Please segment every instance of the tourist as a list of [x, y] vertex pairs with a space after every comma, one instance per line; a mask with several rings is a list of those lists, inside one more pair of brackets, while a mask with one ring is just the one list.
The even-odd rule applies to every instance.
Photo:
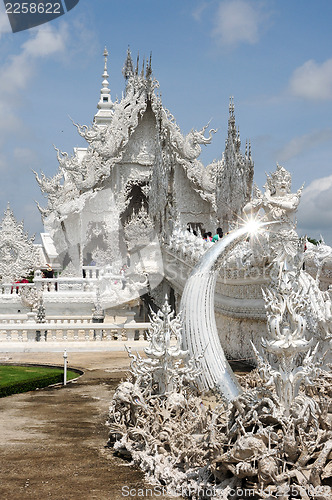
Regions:
[[223, 237], [223, 232], [222, 228], [218, 227], [216, 231], [216, 234], [213, 236], [212, 241], [212, 242], [216, 242], [217, 241]]
[[188, 232], [194, 234], [192, 235], [197, 236], [197, 232], [196, 230], [192, 228], [192, 227], [188, 222], [187, 226], [187, 230]]
[[120, 270], [120, 274], [122, 285], [122, 289], [125, 289], [127, 282], [126, 276], [125, 274], [127, 267], [125, 264]]
[[207, 235], [208, 239], [207, 237], [207, 241], [212, 241], [212, 232], [208, 232]]

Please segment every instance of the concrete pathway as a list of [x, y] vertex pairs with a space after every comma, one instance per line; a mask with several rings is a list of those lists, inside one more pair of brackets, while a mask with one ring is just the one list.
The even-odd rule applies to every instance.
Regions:
[[133, 350], [141, 350], [148, 345], [148, 341], [145, 340], [141, 341], [123, 341], [119, 340], [109, 341], [82, 341], [64, 340], [62, 341], [38, 342], [31, 342], [25, 341], [21, 342], [17, 341], [0, 341], [0, 361], [3, 357], [2, 354], [11, 353], [40, 353], [61, 352], [65, 349], [69, 352], [74, 352], [78, 353], [83, 352], [125, 352], [125, 346], [131, 346]]
[[[146, 483], [142, 473], [121, 459], [114, 457], [112, 451], [105, 448], [108, 437], [106, 422], [109, 404], [115, 388], [129, 367], [127, 352], [113, 351], [111, 352], [69, 352], [68, 357], [69, 367], [82, 368], [85, 373], [81, 378], [65, 387], [49, 388], [0, 399], [1, 422], [0, 431], [0, 500], [19, 500], [23, 499], [44, 500], [50, 498], [56, 500], [118, 500], [126, 498], [169, 498]], [[12, 353], [3, 351], [0, 355], [0, 362], [54, 364], [63, 365], [62, 352]]]

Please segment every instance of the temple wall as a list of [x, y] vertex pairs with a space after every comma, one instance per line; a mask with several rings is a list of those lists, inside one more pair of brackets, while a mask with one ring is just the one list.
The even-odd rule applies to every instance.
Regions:
[[[90, 245], [89, 250], [89, 254], [98, 245], [102, 250], [101, 241], [97, 241], [99, 235], [99, 240], [103, 239], [105, 243], [107, 236], [115, 248], [118, 244], [119, 217], [114, 200], [114, 196], [111, 188], [107, 188], [100, 191], [93, 193], [88, 196], [81, 196], [77, 201], [76, 207], [71, 207], [70, 211], [62, 216], [62, 221], [57, 220], [56, 222], [50, 221], [46, 222], [45, 227], [51, 235], [55, 246], [59, 254], [59, 260], [65, 268], [71, 259], [75, 269], [79, 269], [82, 264], [81, 260], [87, 257], [87, 253], [84, 249]], [[88, 265], [89, 261], [84, 264]]]
[[178, 165], [174, 173], [174, 195], [177, 211], [180, 215], [183, 226], [186, 227], [187, 223], [192, 223], [194, 222], [202, 224], [202, 228], [208, 231], [214, 232], [216, 229], [215, 217], [210, 203], [202, 199], [202, 197], [194, 190], [181, 165]]
[[256, 348], [259, 348], [262, 336], [266, 338], [267, 332], [267, 327], [266, 320], [235, 318], [221, 314], [216, 309], [215, 314], [217, 327], [221, 345], [228, 359], [240, 359], [249, 363], [255, 365], [256, 363], [250, 341], [252, 341]]

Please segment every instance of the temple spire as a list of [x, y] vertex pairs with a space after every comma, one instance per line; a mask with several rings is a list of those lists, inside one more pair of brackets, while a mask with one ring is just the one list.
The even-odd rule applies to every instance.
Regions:
[[97, 105], [98, 111], [94, 118], [94, 122], [99, 125], [104, 125], [108, 124], [111, 120], [113, 113], [113, 104], [111, 98], [108, 79], [109, 77], [107, 70], [107, 64], [108, 52], [106, 46], [103, 53], [104, 59], [104, 71], [102, 75], [102, 87], [100, 93], [100, 99]]
[[237, 131], [235, 121], [234, 103], [234, 99], [231, 95], [229, 102], [229, 113], [228, 126], [227, 149], [236, 150], [236, 152], [239, 148], [238, 149], [239, 137], [239, 131]]
[[232, 95], [229, 99], [229, 116], [230, 120], [231, 118], [235, 118], [234, 115], [234, 98]]
[[124, 66], [122, 72], [125, 79], [126, 80], [133, 76], [134, 72], [133, 63], [131, 55], [130, 47], [128, 45], [127, 53], [126, 62], [125, 60]]
[[146, 79], [147, 79], [151, 78], [152, 72], [152, 53], [151, 51], [149, 61], [146, 62]]
[[221, 227], [226, 230], [229, 228], [229, 222], [242, 217], [242, 210], [246, 203], [249, 201], [252, 187], [254, 165], [251, 156], [251, 142], [246, 140], [244, 156], [241, 152], [241, 142], [239, 129], [236, 125], [235, 114], [234, 98], [230, 96], [229, 103], [228, 131], [223, 154], [222, 152], [221, 168], [217, 171], [216, 189], [217, 218], [220, 222]]

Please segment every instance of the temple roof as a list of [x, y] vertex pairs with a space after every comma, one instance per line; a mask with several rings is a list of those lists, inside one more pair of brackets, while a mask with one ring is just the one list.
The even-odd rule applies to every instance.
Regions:
[[41, 209], [44, 216], [54, 209], [58, 210], [62, 203], [68, 204], [71, 197], [75, 198], [85, 192], [100, 187], [103, 180], [110, 176], [115, 165], [121, 163], [128, 143], [141, 122], [144, 114], [149, 110], [153, 112], [155, 123], [155, 138], [151, 141], [156, 149], [156, 156], [162, 157], [161, 150], [168, 149], [167, 158], [173, 157], [172, 162], [159, 168], [168, 169], [175, 163], [183, 168], [193, 188], [204, 199], [213, 203], [214, 182], [208, 171], [198, 159], [201, 152], [201, 144], [209, 144], [215, 131], [210, 129], [208, 137], [204, 136], [207, 126], [198, 131], [194, 130], [183, 136], [173, 116], [162, 104], [161, 98], [156, 91], [159, 87], [159, 82], [152, 76], [151, 57], [147, 62], [143, 61], [142, 69], [139, 73], [139, 57], [135, 71], [134, 69], [129, 48], [123, 70], [126, 82], [125, 94], [120, 101], [111, 102], [107, 68], [108, 53], [105, 47], [104, 56], [105, 60], [102, 86], [98, 108], [91, 127], [75, 124], [80, 135], [89, 143], [85, 153], [75, 151], [73, 157], [56, 149], [59, 163], [59, 171], [53, 179], [47, 179], [43, 173], [40, 178], [36, 173], [36, 179], [42, 190], [48, 197], [49, 205], [47, 209]]

